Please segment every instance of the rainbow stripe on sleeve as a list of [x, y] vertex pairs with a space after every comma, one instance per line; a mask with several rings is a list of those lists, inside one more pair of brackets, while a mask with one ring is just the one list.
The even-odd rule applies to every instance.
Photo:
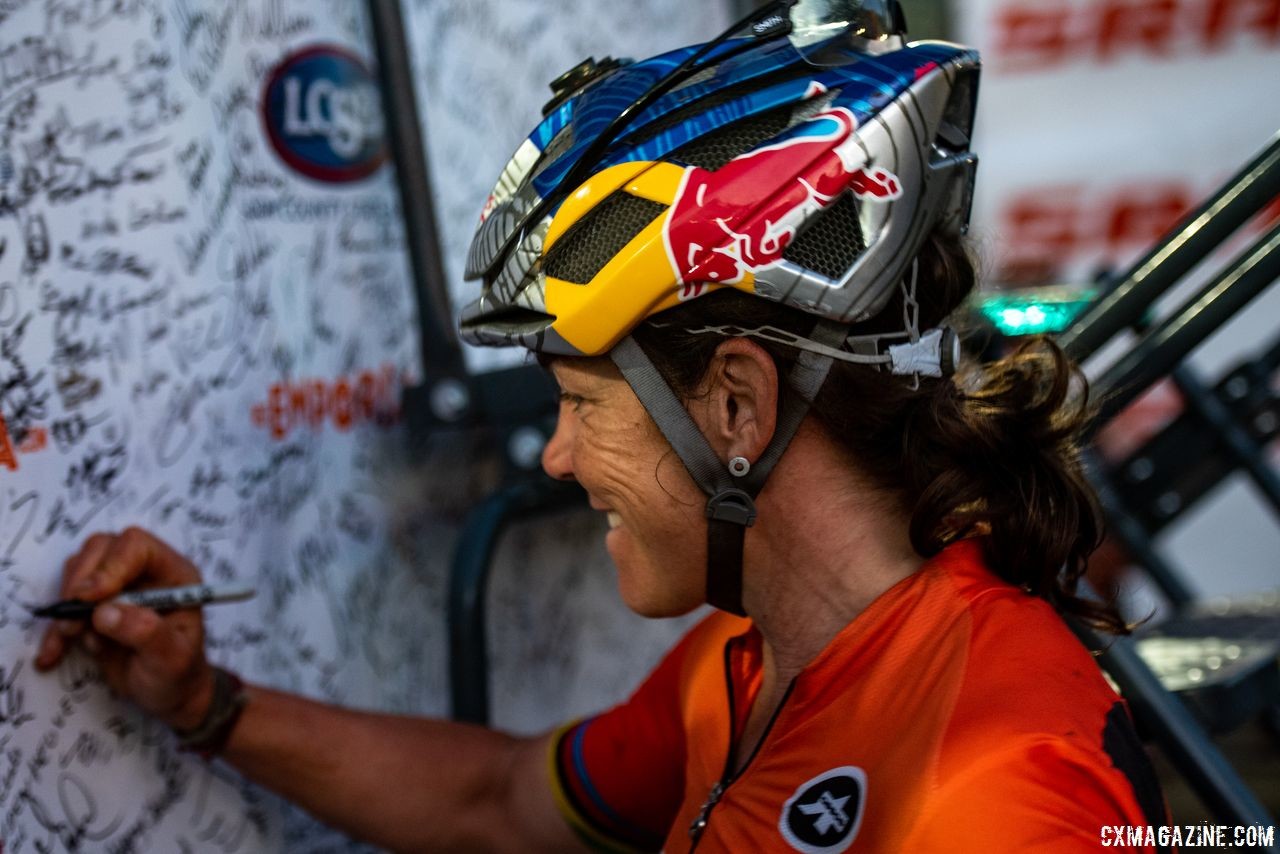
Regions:
[[568, 723], [554, 734], [549, 753], [549, 772], [553, 795], [562, 815], [583, 841], [595, 850], [620, 854], [660, 850], [663, 840], [628, 821], [605, 802], [591, 782], [583, 749], [584, 734], [594, 720], [590, 719]]

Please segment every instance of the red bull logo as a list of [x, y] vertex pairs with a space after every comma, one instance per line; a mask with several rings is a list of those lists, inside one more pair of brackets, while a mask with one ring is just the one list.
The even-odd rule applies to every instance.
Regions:
[[832, 204], [844, 191], [852, 191], [856, 197], [889, 200], [903, 195], [899, 178], [886, 170], [868, 167], [866, 156], [854, 135], [858, 122], [850, 110], [839, 107], [822, 112], [791, 130], [787, 138], [743, 154], [713, 172], [697, 166], [686, 169], [664, 226], [667, 251], [683, 301], [702, 295], [710, 284], [737, 284], [746, 276], [780, 263], [785, 250], [807, 218]]

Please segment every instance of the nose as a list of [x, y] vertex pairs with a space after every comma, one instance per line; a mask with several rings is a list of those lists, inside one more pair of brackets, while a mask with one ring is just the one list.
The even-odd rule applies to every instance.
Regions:
[[572, 454], [572, 444], [573, 418], [571, 414], [566, 414], [562, 408], [553, 433], [542, 452], [541, 463], [545, 472], [554, 479], [562, 481], [575, 481]]

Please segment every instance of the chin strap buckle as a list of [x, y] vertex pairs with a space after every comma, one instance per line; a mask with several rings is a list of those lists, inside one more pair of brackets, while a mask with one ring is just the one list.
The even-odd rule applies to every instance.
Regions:
[[745, 528], [753, 525], [756, 518], [757, 512], [753, 499], [746, 491], [734, 488], [727, 488], [720, 491], [710, 498], [706, 506], [706, 515], [708, 519], [732, 523]]

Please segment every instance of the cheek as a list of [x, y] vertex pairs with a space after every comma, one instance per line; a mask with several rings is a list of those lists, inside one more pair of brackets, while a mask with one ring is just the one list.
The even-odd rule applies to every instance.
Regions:
[[693, 480], [677, 454], [664, 443], [663, 451], [652, 471], [652, 476], [663, 491], [687, 512], [700, 512], [706, 501], [705, 496]]
[[584, 424], [577, 434], [576, 455], [582, 467], [596, 477], [609, 481], [621, 480], [633, 488], [642, 489], [640, 478], [643, 474], [646, 483], [652, 484], [663, 453], [669, 449], [660, 436], [650, 435], [644, 424], [600, 419], [603, 423]]
[[620, 481], [624, 483], [634, 482], [635, 471], [641, 464], [642, 451], [633, 447], [629, 447], [615, 435], [597, 433], [590, 431], [581, 431], [575, 446], [576, 465], [580, 478], [588, 488], [615, 484]]

